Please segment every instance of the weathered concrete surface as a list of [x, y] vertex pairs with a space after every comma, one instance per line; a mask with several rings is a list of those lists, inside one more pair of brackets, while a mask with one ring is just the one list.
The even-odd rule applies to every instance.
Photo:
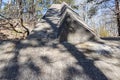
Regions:
[[[40, 35], [41, 37], [43, 33], [43, 36], [53, 36], [57, 34], [56, 31], [57, 31], [57, 27], [56, 27], [58, 23], [58, 22], [60, 19], [60, 17], [58, 16], [60, 12], [59, 12], [62, 6], [63, 5], [57, 4], [53, 4], [46, 13], [41, 20], [39, 24], [38, 22], [37, 26], [36, 24], [37, 28], [35, 28], [32, 32], [30, 36], [27, 37], [30, 38], [41, 38]], [[50, 33], [53, 35], [45, 35], [45, 33]], [[37, 35], [32, 35], [32, 34], [36, 34]], [[55, 34], [52, 34], [53, 33]]]
[[[0, 80], [120, 80], [120, 52], [120, 40], [115, 41], [117, 42], [111, 41], [98, 41], [92, 42], [94, 41], [88, 41], [74, 45], [66, 42], [62, 43], [59, 43], [59, 42], [56, 38], [58, 28], [56, 27], [55, 27], [58, 23], [60, 19], [60, 13], [57, 11], [60, 11], [60, 6], [62, 5], [58, 4], [57, 5], [53, 5], [52, 10], [50, 15], [48, 14], [44, 17], [40, 23], [36, 25], [36, 27], [28, 37], [26, 40], [16, 41], [0, 41]], [[52, 15], [54, 11], [55, 12], [56, 10], [56, 15]]]
[[67, 4], [64, 3], [64, 4], [61, 10], [61, 21], [60, 19], [59, 23], [58, 27], [59, 25], [58, 33], [59, 31], [58, 36], [60, 40], [60, 42], [62, 42], [66, 41], [72, 44], [77, 44], [83, 42], [90, 41], [94, 41], [98, 39], [98, 38], [95, 34], [93, 30], [92, 30], [81, 20], [80, 19], [79, 15], [70, 8]]

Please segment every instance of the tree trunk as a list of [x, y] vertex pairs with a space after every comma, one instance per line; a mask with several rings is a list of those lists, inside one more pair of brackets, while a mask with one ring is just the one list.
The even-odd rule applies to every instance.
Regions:
[[2, 0], [0, 0], [0, 11], [2, 7]]
[[22, 18], [22, 0], [18, 0], [19, 10], [19, 18]]
[[[29, 35], [29, 30], [24, 26], [23, 21], [23, 16], [22, 18], [23, 13], [22, 0], [18, 0], [19, 2], [18, 1], [19, 7], [19, 17], [21, 25], [25, 30], [25, 32], [24, 34], [25, 36], [24, 37], [24, 38]], [[26, 35], [25, 34], [26, 33], [28, 33]]]
[[35, 10], [34, 0], [31, 0], [30, 4], [30, 8], [31, 20], [35, 19], [34, 18]]
[[118, 29], [118, 36], [120, 36], [120, 13], [119, 4], [119, 0], [115, 0], [115, 4], [116, 16], [117, 23]]

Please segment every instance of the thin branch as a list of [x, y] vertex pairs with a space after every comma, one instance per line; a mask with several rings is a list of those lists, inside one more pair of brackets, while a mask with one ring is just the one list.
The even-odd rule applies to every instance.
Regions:
[[0, 13], [0, 17], [1, 17], [8, 20], [12, 18], [8, 18], [4, 16], [1, 14]]
[[15, 32], [20, 33], [24, 33], [20, 31], [18, 31], [14, 28], [18, 25], [18, 23], [14, 26], [12, 26], [14, 25], [9, 22], [10, 25]]

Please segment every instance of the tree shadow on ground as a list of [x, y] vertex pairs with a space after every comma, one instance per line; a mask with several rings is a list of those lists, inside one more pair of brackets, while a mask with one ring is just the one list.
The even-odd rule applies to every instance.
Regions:
[[19, 71], [19, 66], [18, 62], [19, 50], [21, 47], [20, 45], [19, 47], [19, 42], [15, 42], [15, 44], [17, 44], [13, 52], [14, 52], [14, 57], [10, 60], [9, 61], [7, 65], [7, 67], [6, 65], [2, 71], [3, 74], [0, 78], [0, 79], [4, 80], [2, 79], [9, 80], [17, 80], [18, 79]]
[[27, 60], [26, 64], [30, 70], [36, 74], [36, 75], [40, 75], [41, 73], [41, 69], [37, 66], [35, 64], [32, 60], [33, 59], [28, 59], [28, 62]]
[[100, 39], [107, 40], [116, 41], [120, 41], [120, 37], [104, 37]]
[[55, 19], [51, 18], [53, 19], [51, 20], [48, 18], [44, 18], [45, 21], [50, 24], [51, 28], [55, 31], [57, 31], [57, 26], [56, 28], [57, 24], [53, 23], [52, 21], [55, 21], [59, 19]]
[[105, 57], [110, 58], [112, 57], [111, 52], [107, 50], [101, 49], [96, 50], [84, 48], [79, 48], [83, 50], [82, 52], [89, 54], [92, 54], [93, 53], [101, 55]]
[[[94, 61], [86, 58], [86, 56], [82, 53], [84, 52], [79, 51], [75, 46], [69, 43], [63, 43], [64, 46], [71, 54], [78, 62], [77, 64], [82, 67], [86, 75], [88, 75], [91, 80], [108, 80], [107, 77], [102, 73], [104, 72], [102, 72], [94, 65]], [[69, 79], [66, 80], [71, 80], [70, 77], [71, 79], [70, 75], [71, 77], [74, 73], [70, 74], [69, 75], [68, 73], [69, 77], [67, 76]], [[76, 70], [73, 71], [76, 73]], [[69, 73], [69, 68], [68, 71]], [[78, 73], [77, 75], [79, 75]]]
[[[53, 40], [57, 37], [51, 38], [50, 35], [54, 35], [55, 36], [54, 34], [57, 30], [56, 24], [54, 23], [48, 18], [44, 18], [47, 16], [46, 14], [43, 19], [47, 22], [46, 23], [50, 24], [50, 25], [53, 30], [52, 32], [47, 32], [47, 29], [43, 29], [38, 31], [34, 31], [33, 34], [29, 35], [26, 40], [29, 40], [25, 43], [24, 43], [21, 41], [19, 41], [15, 42], [15, 46], [15, 47], [13, 51], [14, 57], [9, 61], [8, 65], [4, 68], [2, 72], [4, 73], [2, 74], [4, 75], [0, 76], [0, 79], [13, 80], [18, 80], [18, 76], [20, 75], [19, 68], [20, 70], [21, 66], [23, 66], [18, 63], [18, 59], [20, 54], [20, 50], [22, 49], [26, 49], [28, 47], [35, 47], [33, 48], [40, 47], [45, 47], [45, 44], [49, 42], [49, 38]], [[83, 68], [85, 74], [88, 75], [91, 80], [108, 80], [106, 76], [94, 65], [94, 61], [86, 58], [86, 56], [79, 50], [73, 45], [69, 43], [63, 43], [64, 46], [67, 50], [77, 61], [77, 63], [75, 63]], [[82, 74], [79, 70], [73, 67], [67, 67], [65, 76], [64, 76], [65, 78], [63, 79], [68, 80], [72, 80], [73, 77], [77, 75], [81, 76]], [[28, 68], [37, 75], [40, 74], [41, 74], [41, 69], [37, 66], [35, 64], [32, 60], [33, 59], [29, 59], [26, 63], [27, 67]], [[46, 63], [46, 64], [51, 63], [51, 59], [50, 58], [45, 56], [41, 56], [40, 59]], [[54, 12], [48, 13], [48, 15], [48, 17], [50, 17], [57, 13], [56, 11]], [[57, 45], [55, 44], [53, 44], [53, 48], [59, 48], [55, 46]], [[34, 40], [36, 42], [35, 44], [30, 41], [33, 41]], [[1, 45], [4, 43], [0, 42], [0, 46]], [[14, 41], [9, 41], [13, 43], [14, 43]], [[51, 15], [49, 15], [49, 14], [53, 14]], [[48, 40], [43, 40], [46, 39]], [[106, 53], [108, 53], [107, 51]], [[47, 77], [46, 75], [45, 77]]]
[[[47, 22], [45, 23], [49, 23], [51, 27], [49, 27], [53, 29], [53, 31], [51, 32], [47, 32], [47, 29], [43, 29], [38, 31], [34, 31], [32, 35], [31, 33], [27, 38], [26, 40], [21, 40], [17, 41], [11, 40], [1, 40], [0, 43], [1, 46], [7, 43], [13, 43], [15, 44], [14, 49], [10, 52], [15, 56], [11, 59], [10, 59], [8, 63], [5, 64], [7, 64], [2, 70], [2, 75], [0, 75], [0, 79], [2, 80], [6, 79], [4, 80], [18, 80], [19, 75], [20, 77], [20, 71], [19, 73], [20, 68], [24, 65], [19, 64], [18, 58], [20, 57], [20, 51], [21, 49], [25, 49], [29, 47], [41, 47], [45, 46], [46, 42], [47, 44], [49, 39], [47, 38], [54, 39], [55, 39], [54, 35], [55, 37], [54, 32], [58, 29], [55, 26], [58, 24], [53, 23], [51, 19], [50, 21], [49, 18], [45, 18], [43, 19]], [[25, 66], [26, 64], [28, 68], [37, 75], [41, 74], [41, 72], [40, 68], [36, 66], [32, 60], [33, 59], [29, 59], [26, 63]], [[47, 63], [49, 63], [49, 59], [48, 59], [45, 57], [41, 57], [41, 59]], [[54, 11], [53, 13], [52, 11], [52, 14], [56, 14], [57, 12], [58, 11]], [[34, 41], [33, 44], [31, 41]], [[36, 44], [34, 44], [35, 41]], [[52, 15], [47, 15], [50, 16]]]
[[[10, 42], [15, 44], [14, 48], [11, 52], [12, 55], [13, 53], [13, 57], [7, 62], [3, 62], [6, 64], [7, 64], [2, 70], [0, 74], [1, 74], [0, 77], [1, 80], [19, 80], [20, 74], [20, 72], [19, 71], [22, 66], [19, 62], [20, 54], [20, 50], [31, 46], [33, 45], [25, 44], [21, 43], [21, 41], [9, 41], [11, 40], [7, 41], [6, 42]], [[33, 72], [37, 74], [36, 75], [40, 74], [40, 69], [37, 67], [35, 65], [30, 58], [26, 63], [27, 63], [27, 67]], [[5, 41], [2, 43], [1, 41], [0, 45], [4, 44], [5, 42]]]
[[[29, 47], [37, 48], [38, 47], [45, 47], [47, 43], [51, 40], [55, 39], [56, 38], [54, 34], [54, 33], [57, 28], [55, 28], [56, 24], [55, 24], [50, 20], [46, 18], [45, 19], [46, 23], [50, 24], [51, 27], [49, 28], [54, 30], [50, 32], [47, 31], [50, 29], [46, 28], [45, 28], [41, 30], [37, 31], [33, 31], [33, 34], [31, 34], [24, 40], [17, 40], [19, 41], [11, 40], [0, 40], [0, 46], [4, 45], [8, 43], [11, 43], [15, 45], [13, 50], [12, 51], [8, 51], [8, 53], [10, 53], [14, 55], [15, 56], [11, 59], [10, 59], [8, 63], [4, 63], [7, 64], [2, 70], [0, 77], [1, 80], [18, 80], [19, 75], [20, 77], [21, 72], [19, 72], [20, 68], [25, 65], [27, 65], [27, 69], [28, 67], [33, 73], [34, 71], [35, 75], [40, 75], [41, 73], [41, 69], [37, 66], [35, 64], [32, 60], [33, 59], [29, 59], [26, 63], [26, 64], [21, 65], [18, 60], [20, 57], [20, 50], [24, 49], [24, 50]], [[42, 60], [47, 63], [51, 63], [50, 62], [49, 58], [48, 60], [47, 57], [41, 57]]]
[[[58, 13], [59, 15], [59, 10], [55, 8], [50, 8], [52, 9], [48, 9], [47, 13], [41, 18], [46, 21], [48, 24], [49, 22], [49, 24], [55, 33], [57, 30], [57, 23], [53, 23], [59, 20], [58, 15], [59, 17]], [[56, 16], [56, 17], [55, 18], [55, 16]]]
[[41, 56], [41, 58], [40, 56], [41, 60], [48, 64], [51, 63], [51, 59], [49, 57], [45, 56]]
[[47, 10], [47, 12], [42, 18], [54, 16], [58, 16], [59, 10], [55, 8], [51, 8]]
[[80, 80], [79, 77], [83, 77], [82, 76], [84, 73], [78, 69], [74, 67], [70, 66], [71, 67], [67, 67], [67, 69], [65, 71], [65, 75], [64, 80], [74, 80], [74, 78], [78, 76], [79, 76], [78, 79], [75, 79], [76, 80]]

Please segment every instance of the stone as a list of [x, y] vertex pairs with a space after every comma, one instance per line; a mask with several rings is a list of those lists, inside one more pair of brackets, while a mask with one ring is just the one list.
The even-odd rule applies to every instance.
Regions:
[[88, 27], [82, 20], [80, 20], [79, 14], [78, 14], [72, 10], [72, 8], [67, 5], [68, 4], [62, 3], [64, 4], [62, 8], [61, 7], [61, 12], [60, 17], [61, 15], [61, 20], [59, 21], [58, 28], [59, 26], [58, 31], [58, 37], [60, 42], [64, 42], [65, 41], [70, 43], [75, 44], [83, 42], [97, 40], [98, 38], [98, 37], [93, 30]]

